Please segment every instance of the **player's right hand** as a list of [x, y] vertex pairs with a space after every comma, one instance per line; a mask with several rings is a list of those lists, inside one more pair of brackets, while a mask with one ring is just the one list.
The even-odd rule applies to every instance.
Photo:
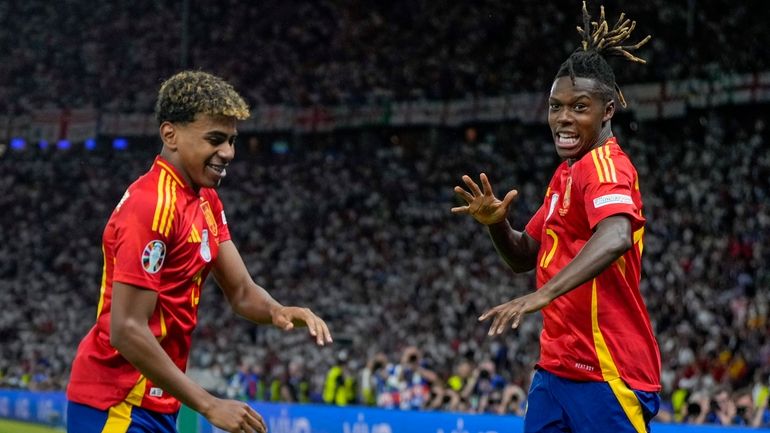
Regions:
[[203, 414], [211, 424], [229, 433], [267, 433], [267, 427], [262, 417], [251, 407], [246, 402], [231, 400], [216, 399], [214, 404]]
[[492, 188], [486, 174], [481, 173], [480, 178], [483, 190], [468, 176], [464, 175], [462, 179], [469, 189], [467, 190], [459, 186], [455, 186], [454, 191], [459, 197], [468, 204], [465, 206], [460, 206], [451, 208], [451, 212], [457, 214], [466, 214], [470, 215], [480, 223], [486, 225], [491, 225], [504, 221], [508, 213], [509, 206], [518, 194], [517, 190], [512, 190], [508, 192], [502, 200], [497, 199], [492, 191]]

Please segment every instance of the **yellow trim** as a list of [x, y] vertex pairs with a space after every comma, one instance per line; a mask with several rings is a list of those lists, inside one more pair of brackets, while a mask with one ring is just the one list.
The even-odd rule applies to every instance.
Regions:
[[194, 224], [191, 227], [190, 237], [189, 235], [188, 240], [188, 242], [196, 243], [197, 242], [201, 242], [200, 236]]
[[105, 424], [101, 432], [104, 433], [126, 433], [131, 423], [131, 414], [133, 406], [125, 401], [110, 408], [108, 412], [108, 416]]
[[183, 183], [173, 170], [172, 167], [165, 163], [159, 160], [158, 159], [157, 164], [164, 168], [171, 177], [179, 184], [183, 184]]
[[161, 334], [158, 340], [158, 342], [162, 341], [166, 336], [167, 334], [167, 330], [164, 316], [163, 311], [161, 306], [159, 309], [159, 314], [160, 328]]
[[165, 182], [165, 171], [161, 171], [158, 182], [157, 202], [153, 219], [152, 231], [158, 231], [158, 224], [164, 199], [163, 186]]
[[558, 237], [553, 230], [548, 228], [545, 233], [550, 236], [553, 240], [553, 244], [549, 252], [542, 256], [540, 266], [543, 268], [547, 268], [553, 258], [555, 254], [556, 249], [558, 245]]
[[633, 233], [633, 240], [634, 244], [638, 244], [639, 254], [641, 255], [643, 251], [644, 245], [643, 239], [644, 231], [644, 226]]
[[624, 257], [620, 256], [616, 261], [616, 263], [623, 276], [625, 277], [626, 269], [626, 262]]
[[604, 178], [599, 162], [596, 149], [594, 149], [594, 150], [590, 152], [599, 178], [600, 183], [604, 183]]
[[627, 386], [620, 376], [609, 349], [605, 341], [598, 323], [598, 302], [597, 283], [595, 277], [592, 281], [592, 302], [591, 306], [592, 326], [592, 330], [596, 352], [602, 372], [603, 380], [607, 382], [627, 416], [632, 425], [638, 433], [646, 433], [646, 429], [641, 406], [635, 394]]
[[643, 412], [640, 402], [635, 394], [620, 378], [608, 381], [609, 385], [633, 427], [637, 433], [646, 433], [647, 429], [645, 424]]
[[603, 168], [605, 180], [608, 183], [612, 181], [612, 177], [608, 165], [607, 161], [607, 157], [605, 154], [606, 146], [598, 147], [598, 154], [599, 160]]
[[171, 184], [172, 180], [170, 177], [166, 177], [166, 180], [164, 186], [164, 204], [163, 211], [161, 217], [159, 226], [157, 231], [162, 234], [165, 230], [166, 225], [168, 218], [171, 201]]
[[129, 392], [127, 396], [124, 401], [125, 402], [131, 405], [137, 406], [141, 406], [142, 401], [146, 390], [147, 382], [146, 378], [142, 375], [140, 375], [137, 382], [134, 386]]
[[97, 310], [96, 316], [97, 321], [101, 313], [103, 306], [106, 289], [107, 272], [106, 268], [106, 264], [107, 258], [104, 249], [104, 245], [102, 244], [103, 263], [102, 278], [100, 288], [100, 295]]
[[616, 170], [610, 152], [610, 148], [609, 146], [605, 146], [605, 154], [607, 162], [608, 162], [611, 174], [611, 178], [614, 183], [618, 183], [617, 179]]
[[168, 221], [165, 228], [163, 232], [164, 236], [168, 236], [170, 231], [175, 214], [175, 210], [176, 210], [175, 206], [177, 197], [176, 190], [177, 192], [177, 185], [175, 182], [171, 182], [171, 201], [169, 209], [170, 212]]

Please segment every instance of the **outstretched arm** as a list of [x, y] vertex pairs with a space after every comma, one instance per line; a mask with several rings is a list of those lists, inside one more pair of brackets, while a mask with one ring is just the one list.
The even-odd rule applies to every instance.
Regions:
[[480, 178], [483, 190], [467, 175], [461, 177], [469, 190], [467, 190], [457, 185], [454, 189], [455, 193], [466, 202], [466, 206], [453, 207], [451, 211], [456, 214], [469, 214], [480, 223], [486, 225], [498, 253], [514, 272], [525, 272], [534, 268], [539, 247], [539, 243], [524, 232], [520, 232], [513, 229], [506, 218], [510, 205], [518, 194], [516, 190], [509, 191], [502, 200], [496, 198], [486, 174], [481, 173]]
[[307, 326], [309, 332], [316, 340], [317, 344], [322, 345], [332, 342], [332, 337], [326, 323], [309, 309], [282, 305], [278, 302], [263, 288], [253, 281], [237, 249], [232, 241], [228, 240], [220, 244], [218, 257], [213, 267], [213, 273], [217, 282], [223, 291], [234, 311], [239, 315], [251, 321], [258, 323], [271, 323], [280, 328], [289, 330], [296, 326]]
[[262, 418], [253, 409], [243, 402], [219, 399], [211, 395], [182, 372], [173, 362], [152, 333], [148, 325], [157, 304], [157, 292], [114, 281], [110, 323], [110, 344], [145, 377], [183, 403], [205, 416], [210, 422], [218, 427], [230, 432], [252, 431], [262, 433], [266, 432], [266, 427]]
[[512, 328], [518, 327], [520, 320], [523, 315], [542, 309], [555, 299], [570, 291], [594, 277], [608, 267], [628, 250], [632, 245], [631, 223], [627, 216], [615, 215], [604, 219], [598, 224], [594, 233], [573, 260], [537, 291], [497, 306], [489, 310], [479, 317], [480, 322], [492, 317], [495, 318], [489, 330], [489, 335], [501, 334], [510, 322]]

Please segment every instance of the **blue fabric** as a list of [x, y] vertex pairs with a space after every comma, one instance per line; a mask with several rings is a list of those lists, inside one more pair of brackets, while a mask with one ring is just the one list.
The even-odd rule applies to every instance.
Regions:
[[[583, 433], [637, 433], [607, 382], [581, 382], [560, 378], [543, 370], [537, 370], [533, 378], [528, 397], [528, 406], [524, 423], [524, 433], [545, 433], [560, 432]], [[641, 405], [648, 432], [649, 422], [659, 410], [660, 400], [657, 393], [634, 391]]]
[[[67, 433], [101, 433], [107, 421], [109, 412], [93, 408], [89, 406], [69, 401], [67, 405]], [[177, 414], [162, 414], [134, 406], [131, 411], [131, 422], [126, 433], [177, 433], [176, 428], [176, 420]]]

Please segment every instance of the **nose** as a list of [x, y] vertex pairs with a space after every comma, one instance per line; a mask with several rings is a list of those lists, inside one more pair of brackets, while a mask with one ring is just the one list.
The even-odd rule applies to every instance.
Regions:
[[565, 108], [564, 108], [560, 110], [559, 111], [557, 115], [557, 123], [560, 125], [567, 125], [572, 124], [574, 120], [569, 110]]
[[216, 154], [226, 162], [230, 162], [234, 158], [235, 154], [235, 145], [228, 142], [223, 142], [219, 147]]

